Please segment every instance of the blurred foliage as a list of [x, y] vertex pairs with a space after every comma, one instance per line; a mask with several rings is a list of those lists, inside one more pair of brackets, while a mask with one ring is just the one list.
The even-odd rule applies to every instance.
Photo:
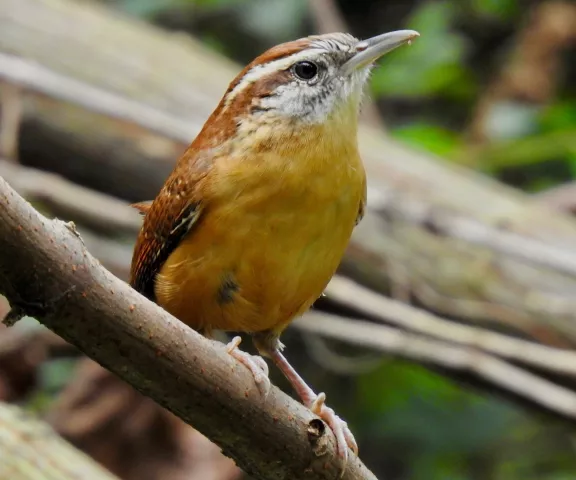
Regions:
[[538, 420], [498, 399], [481, 397], [421, 367], [396, 361], [384, 364], [381, 368], [359, 378], [359, 397], [363, 399], [360, 426], [366, 437], [364, 441], [384, 447], [389, 461], [396, 461], [403, 465], [402, 478], [429, 480], [462, 479], [557, 479], [559, 471], [573, 476], [575, 471], [574, 451], [569, 431], [560, 424], [550, 424], [544, 430]]
[[[345, 17], [352, 33], [360, 37], [372, 36], [381, 25], [417, 29], [422, 35], [410, 48], [402, 48], [385, 57], [372, 76], [371, 91], [394, 138], [441, 156], [444, 160], [464, 163], [526, 190], [533, 191], [576, 179], [576, 66], [574, 49], [564, 53], [564, 59], [554, 96], [540, 103], [510, 99], [497, 103], [484, 121], [487, 137], [482, 145], [471, 145], [469, 131], [475, 109], [506, 62], [515, 41], [536, 1], [513, 0], [367, 1], [342, 0], [337, 3], [343, 12], [363, 11], [362, 15]], [[358, 376], [353, 401], [338, 398], [336, 407], [351, 423], [360, 440], [364, 459], [382, 478], [420, 480], [566, 480], [576, 478], [576, 460], [571, 427], [536, 415], [493, 397], [481, 396], [423, 368], [396, 361], [387, 361], [375, 370]], [[102, 0], [132, 15], [196, 35], [211, 47], [243, 63], [273, 44], [313, 32], [314, 21], [310, 17], [306, 0]], [[70, 362], [54, 361], [43, 370], [43, 390], [31, 402], [40, 409], [70, 375]]]
[[375, 69], [373, 74], [372, 91], [377, 96], [408, 96], [417, 97], [439, 95], [451, 98], [470, 98], [477, 89], [471, 72], [465, 67], [464, 60], [468, 50], [466, 38], [451, 31], [456, 11], [449, 2], [430, 2], [415, 11], [406, 23], [406, 27], [420, 32], [423, 41], [417, 40], [408, 48], [398, 49], [385, 57], [382, 67]]

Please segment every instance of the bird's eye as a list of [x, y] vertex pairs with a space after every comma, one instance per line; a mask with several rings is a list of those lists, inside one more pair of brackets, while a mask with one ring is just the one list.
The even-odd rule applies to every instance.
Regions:
[[318, 66], [314, 63], [307, 61], [302, 61], [297, 63], [293, 67], [293, 71], [296, 76], [300, 79], [308, 81], [311, 80], [318, 75]]

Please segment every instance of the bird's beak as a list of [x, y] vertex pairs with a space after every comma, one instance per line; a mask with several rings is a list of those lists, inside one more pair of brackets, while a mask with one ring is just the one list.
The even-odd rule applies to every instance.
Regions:
[[360, 41], [356, 46], [356, 53], [341, 66], [343, 75], [349, 75], [355, 70], [366, 66], [379, 58], [389, 52], [419, 36], [418, 32], [411, 30], [401, 30], [379, 35], [366, 40]]

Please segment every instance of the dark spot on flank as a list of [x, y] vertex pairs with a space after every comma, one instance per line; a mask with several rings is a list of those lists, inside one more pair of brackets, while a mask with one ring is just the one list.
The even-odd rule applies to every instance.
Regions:
[[232, 302], [234, 298], [234, 294], [238, 291], [239, 287], [234, 277], [231, 273], [228, 273], [223, 276], [222, 282], [217, 292], [217, 300], [219, 304], [223, 305]]

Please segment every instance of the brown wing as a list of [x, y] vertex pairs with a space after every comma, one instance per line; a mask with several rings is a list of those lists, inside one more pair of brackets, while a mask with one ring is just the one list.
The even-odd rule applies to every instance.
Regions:
[[185, 236], [189, 234], [197, 224], [202, 212], [203, 204], [199, 194], [199, 182], [206, 176], [207, 168], [197, 169], [195, 163], [183, 159], [172, 173], [158, 195], [148, 207], [144, 201], [135, 207], [145, 215], [142, 227], [139, 234], [134, 251], [131, 268], [130, 283], [132, 287], [151, 300], [155, 300], [154, 289], [155, 279], [163, 264]]

